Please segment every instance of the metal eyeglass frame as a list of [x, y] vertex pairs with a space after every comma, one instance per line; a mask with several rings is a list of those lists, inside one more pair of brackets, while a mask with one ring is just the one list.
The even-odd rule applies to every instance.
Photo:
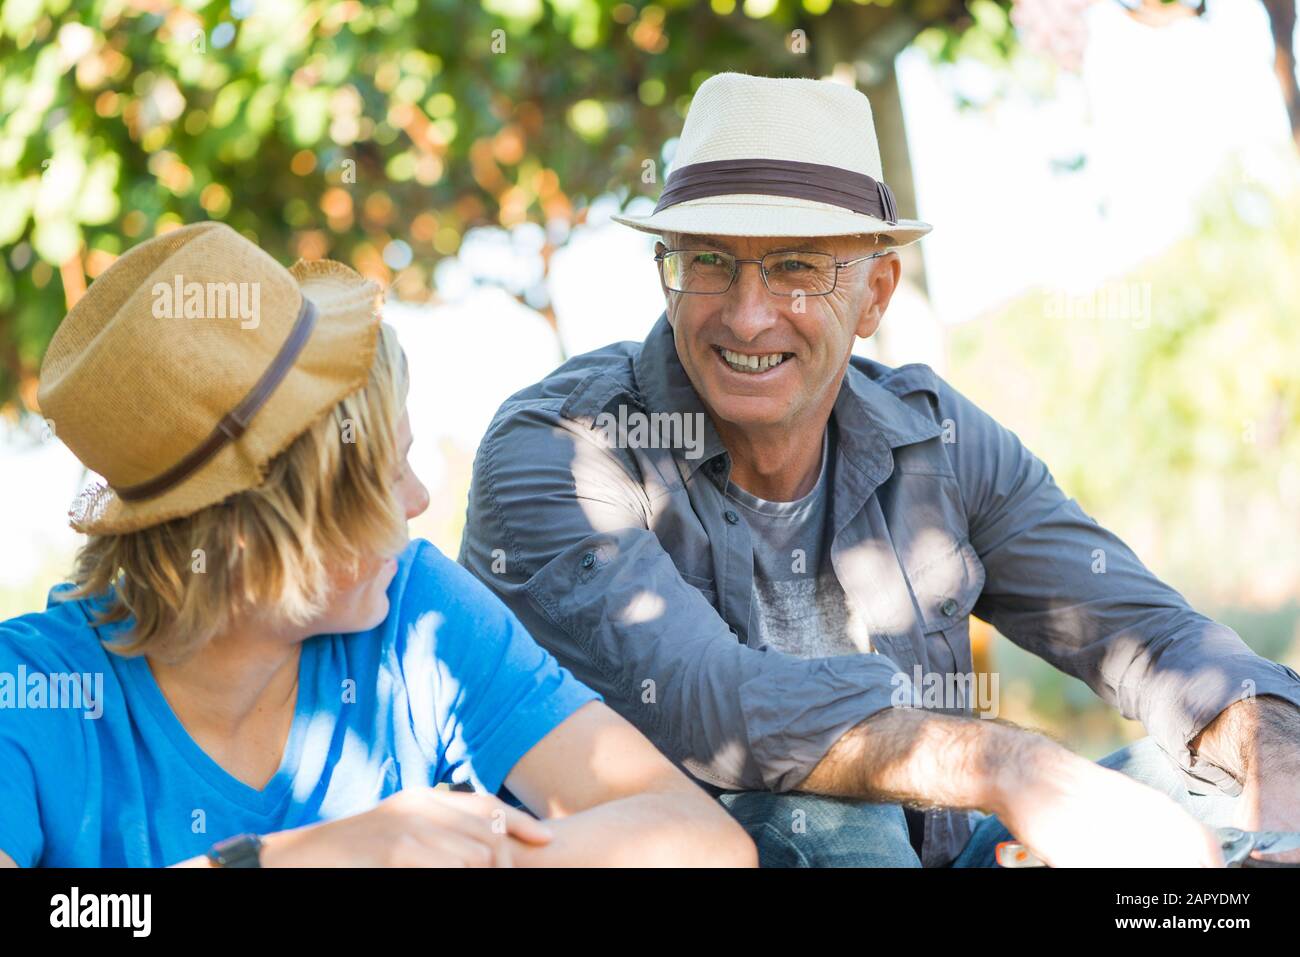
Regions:
[[[722, 250], [699, 247], [688, 247], [680, 249], [666, 249], [655, 254], [654, 259], [658, 265], [660, 276], [666, 288], [681, 294], [698, 295], [719, 295], [726, 294], [734, 284], [739, 272], [739, 266], [744, 263], [753, 263], [759, 265], [761, 279], [769, 294], [782, 298], [796, 298], [796, 292], [788, 293], [775, 293], [768, 282], [767, 272], [762, 265], [763, 259], [739, 259]], [[664, 257], [670, 254], [681, 252], [704, 252], [724, 255], [730, 257], [734, 263], [729, 282], [725, 288], [716, 292], [708, 292], [677, 290], [667, 287], [663, 274]], [[804, 293], [805, 296], [825, 296], [833, 292], [838, 285], [838, 275], [840, 268], [851, 266], [883, 256], [888, 250], [881, 250], [869, 255], [846, 261], [835, 260], [832, 254], [824, 253], [814, 250], [779, 250], [765, 255], [795, 254], [830, 255], [836, 268], [831, 287], [824, 292]]]

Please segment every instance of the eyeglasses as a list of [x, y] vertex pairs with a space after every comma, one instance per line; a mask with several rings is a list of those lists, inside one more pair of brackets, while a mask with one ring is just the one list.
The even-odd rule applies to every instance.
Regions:
[[757, 263], [764, 283], [770, 293], [784, 297], [827, 295], [835, 289], [839, 269], [877, 258], [885, 254], [886, 250], [848, 261], [837, 261], [832, 254], [807, 251], [781, 251], [770, 253], [759, 259], [740, 259], [722, 251], [706, 249], [684, 249], [659, 251], [655, 256], [663, 283], [670, 290], [681, 293], [711, 295], [726, 293], [734, 283], [740, 263]]

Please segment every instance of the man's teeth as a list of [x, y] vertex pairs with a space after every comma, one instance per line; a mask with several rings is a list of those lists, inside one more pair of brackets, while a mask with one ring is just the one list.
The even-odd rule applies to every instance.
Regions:
[[786, 354], [780, 353], [765, 355], [746, 355], [721, 348], [721, 352], [730, 367], [737, 371], [744, 372], [760, 372], [765, 371], [778, 365], [786, 358]]

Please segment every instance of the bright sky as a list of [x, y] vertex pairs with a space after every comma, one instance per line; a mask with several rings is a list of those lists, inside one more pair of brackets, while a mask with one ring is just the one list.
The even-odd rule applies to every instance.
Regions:
[[[1261, 4], [1217, 1], [1206, 18], [1155, 31], [1132, 23], [1114, 3], [1098, 3], [1089, 10], [1090, 43], [1082, 77], [1061, 77], [1056, 98], [1040, 103], [1018, 92], [989, 110], [956, 111], [954, 89], [980, 99], [993, 78], [975, 64], [937, 72], [920, 52], [909, 51], [898, 62], [921, 217], [936, 228], [923, 242], [934, 312], [944, 324], [970, 320], [1036, 284], [1080, 292], [1156, 253], [1187, 229], [1194, 201], [1224, 161], [1234, 156], [1263, 178], [1281, 178], [1280, 168], [1296, 163], [1273, 71], [1268, 24]], [[469, 452], [500, 400], [540, 377], [558, 361], [559, 351], [542, 319], [503, 295], [473, 285], [494, 262], [493, 280], [527, 283], [541, 231], [533, 226], [513, 236], [494, 230], [467, 241], [461, 262], [445, 263], [438, 272], [440, 290], [455, 303], [441, 311], [392, 310], [418, 383], [412, 397], [417, 444], [413, 465], [433, 482], [443, 472], [439, 449], [445, 442]], [[552, 263], [551, 295], [559, 316], [564, 349], [570, 356], [616, 340], [641, 338], [663, 307], [650, 256], [651, 238], [607, 221], [613, 205], [602, 203]], [[76, 540], [63, 519], [80, 481], [81, 468], [63, 445], [16, 442], [0, 422], [0, 531], [0, 586], [22, 584], [39, 571], [44, 554], [67, 554]], [[1088, 161], [1077, 174], [1053, 173], [1052, 162], [1082, 154]]]
[[[939, 73], [919, 51], [910, 50], [899, 59], [900, 79], [921, 216], [936, 228], [923, 242], [934, 305], [943, 322], [964, 322], [1035, 284], [1079, 292], [1139, 263], [1187, 231], [1194, 201], [1226, 160], [1235, 156], [1263, 178], [1276, 178], [1275, 163], [1296, 163], [1279, 89], [1272, 71], [1272, 46], [1267, 18], [1261, 3], [1211, 2], [1207, 16], [1156, 30], [1135, 23], [1114, 3], [1097, 3], [1088, 9], [1089, 41], [1082, 76], [1061, 75], [1055, 100], [1034, 104], [1025, 93], [1013, 94], [992, 111], [957, 112], [952, 108], [954, 87], [978, 97], [991, 80], [978, 64]], [[1086, 153], [1086, 165], [1074, 174], [1054, 173], [1050, 161]]]

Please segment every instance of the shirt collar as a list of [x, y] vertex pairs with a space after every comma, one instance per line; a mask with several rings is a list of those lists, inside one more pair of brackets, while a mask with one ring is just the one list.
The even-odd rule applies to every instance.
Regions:
[[[833, 408], [837, 427], [838, 457], [847, 459], [878, 484], [892, 471], [892, 449], [941, 435], [942, 428], [867, 375], [851, 360]], [[650, 331], [634, 361], [634, 373], [638, 390], [650, 412], [702, 413], [705, 426], [704, 453], [697, 459], [686, 459], [681, 449], [673, 451], [691, 472], [726, 451], [679, 359], [672, 328], [664, 311]]]

